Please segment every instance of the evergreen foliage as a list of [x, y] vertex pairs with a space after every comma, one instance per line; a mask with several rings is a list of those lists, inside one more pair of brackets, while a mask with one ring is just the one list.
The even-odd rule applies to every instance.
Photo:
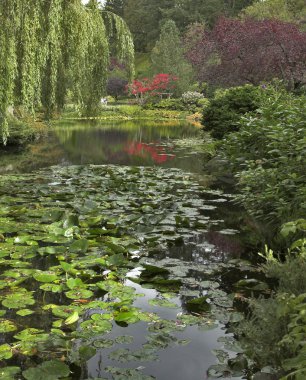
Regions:
[[180, 95], [187, 90], [192, 79], [192, 66], [184, 59], [184, 52], [178, 29], [176, 26], [174, 21], [168, 19], [163, 26], [161, 32], [160, 37], [155, 46], [152, 52], [151, 58], [155, 72], [159, 72], [171, 74], [178, 77], [176, 95]]
[[9, 133], [8, 128], [7, 116], [9, 107], [21, 106], [33, 114], [37, 107], [43, 106], [48, 116], [63, 107], [68, 89], [72, 92], [74, 101], [88, 112], [92, 112], [105, 92], [110, 52], [110, 42], [114, 41], [115, 51], [119, 58], [125, 61], [131, 77], [133, 76], [133, 65], [134, 55], [132, 38], [124, 21], [117, 16], [109, 13], [103, 15], [96, 0], [90, 0], [87, 6], [82, 5], [81, 0], [2, 0], [0, 4], [0, 22], [2, 26], [0, 31], [0, 128], [5, 144]]
[[249, 112], [255, 111], [259, 107], [260, 99], [260, 90], [258, 87], [250, 85], [243, 86], [235, 87], [221, 91], [219, 90], [211, 101], [208, 107], [204, 111], [202, 120], [205, 130], [211, 131], [211, 134], [214, 138], [221, 139], [228, 133], [238, 131], [239, 129], [239, 124], [241, 116]]

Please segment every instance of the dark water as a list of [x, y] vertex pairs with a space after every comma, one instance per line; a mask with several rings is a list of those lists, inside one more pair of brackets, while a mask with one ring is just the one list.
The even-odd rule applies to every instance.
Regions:
[[[203, 170], [205, 151], [199, 129], [186, 123], [170, 122], [159, 123], [147, 122], [125, 122], [115, 123], [63, 121], [57, 125], [46, 140], [30, 145], [27, 151], [19, 153], [9, 151], [0, 155], [1, 164], [0, 173], [8, 173], [25, 172], [52, 165], [99, 164], [111, 164], [135, 166], [156, 166], [178, 168], [195, 174], [201, 183], [209, 183], [209, 177]], [[211, 350], [223, 349], [222, 343], [217, 340], [226, 334], [225, 324], [217, 321], [217, 328], [209, 331], [200, 331], [194, 326], [190, 326], [183, 332], [177, 334], [180, 339], [190, 339], [191, 343], [187, 345], [171, 345], [159, 352], [159, 361], [141, 363], [139, 362], [117, 363], [109, 359], [107, 354], [120, 346], [99, 350], [83, 369], [82, 379], [91, 378], [112, 378], [103, 369], [110, 365], [125, 368], [137, 368], [141, 366], [143, 373], [153, 376], [159, 380], [207, 380], [207, 371], [210, 366], [216, 364], [217, 360]], [[186, 263], [205, 265], [223, 263], [232, 258], [239, 258], [243, 249], [235, 231], [226, 231], [234, 226], [233, 219], [226, 223], [226, 208], [230, 197], [220, 195], [211, 198], [215, 203], [210, 212], [212, 218], [215, 222], [207, 232], [196, 241], [191, 241], [182, 246], [175, 246], [152, 259], [156, 260], [171, 259], [181, 260], [182, 266]], [[146, 294], [134, 304], [146, 311], [155, 312], [165, 319], [174, 319], [184, 308], [184, 300], [179, 298], [174, 300], [177, 304], [177, 308], [171, 309], [148, 305], [148, 300], [155, 298], [157, 294], [155, 290], [143, 288], [129, 281], [129, 285], [137, 288], [137, 292]], [[134, 342], [126, 346], [132, 350], [140, 348], [146, 341], [147, 324], [142, 322], [127, 327], [115, 326], [109, 338], [121, 335], [130, 335], [134, 337]], [[199, 272], [192, 275], [205, 281], [205, 276]], [[235, 353], [226, 350], [231, 357]]]
[[31, 144], [26, 152], [19, 153], [7, 148], [6, 152], [0, 152], [0, 173], [31, 171], [43, 167], [59, 164], [67, 165], [74, 164], [112, 164], [138, 166], [158, 166], [179, 168], [190, 172], [202, 173], [203, 165], [199, 134], [199, 129], [187, 123], [173, 121], [159, 122], [143, 122], [127, 121], [114, 123], [95, 121], [88, 122], [68, 121], [62, 121], [55, 125], [50, 132], [48, 138], [41, 141], [37, 144]]

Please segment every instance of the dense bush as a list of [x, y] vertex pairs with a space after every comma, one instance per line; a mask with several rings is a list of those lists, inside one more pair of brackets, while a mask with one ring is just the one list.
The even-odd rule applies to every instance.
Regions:
[[186, 106], [184, 104], [181, 99], [175, 99], [177, 98], [173, 99], [162, 99], [161, 101], [157, 102], [149, 102], [146, 104], [144, 106], [145, 109], [150, 109], [167, 110], [171, 110], [182, 111], [186, 110]]
[[113, 96], [117, 101], [118, 97], [126, 95], [126, 86], [128, 85], [128, 81], [125, 79], [118, 77], [111, 77], [113, 78], [109, 78], [107, 84], [107, 94]]
[[144, 105], [145, 110], [146, 109], [171, 110], [193, 112], [191, 113], [202, 112], [203, 108], [207, 108], [209, 104], [209, 99], [205, 98], [200, 93], [201, 96], [196, 98], [189, 96], [184, 97], [185, 94], [195, 94], [192, 92], [183, 94], [182, 98], [163, 99], [158, 102], [150, 102]]
[[306, 172], [305, 167], [306, 157], [306, 142], [305, 138], [306, 124], [306, 97], [296, 97], [283, 91], [268, 88], [263, 96], [262, 103], [256, 115], [244, 117], [236, 124], [240, 127], [238, 132], [230, 134], [223, 143], [224, 156], [229, 160], [238, 179], [238, 185], [240, 189], [240, 194], [237, 198], [245, 207], [250, 214], [276, 227], [290, 220], [301, 218], [306, 215]]
[[204, 110], [203, 115], [203, 123], [205, 130], [211, 131], [212, 136], [218, 139], [222, 139], [227, 133], [231, 132], [238, 131], [240, 117], [249, 112], [254, 111], [259, 107], [262, 89], [251, 85], [244, 85], [246, 86], [235, 87], [221, 91], [216, 92], [215, 96]]
[[[274, 257], [273, 252], [269, 250], [266, 256], [268, 262], [262, 267], [267, 277], [273, 277], [279, 284], [269, 299], [251, 299], [249, 303], [251, 313], [248, 318], [239, 324], [235, 331], [244, 347], [246, 353], [254, 362], [256, 368], [271, 367], [278, 373], [276, 378], [287, 379], [304, 379], [306, 375], [305, 348], [306, 334], [306, 282], [305, 278], [306, 262], [306, 238], [298, 240], [297, 248], [293, 246], [285, 262], [281, 262]], [[306, 220], [301, 220], [290, 224], [299, 225], [302, 233], [306, 233]]]
[[197, 104], [197, 103], [199, 100], [204, 98], [204, 96], [203, 94], [196, 91], [189, 91], [182, 94], [182, 99], [184, 103], [189, 104]]

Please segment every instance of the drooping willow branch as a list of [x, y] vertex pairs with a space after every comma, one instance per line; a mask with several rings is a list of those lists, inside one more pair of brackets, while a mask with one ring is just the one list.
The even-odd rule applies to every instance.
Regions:
[[96, 0], [90, 0], [88, 5], [84, 6], [80, 0], [1, 0], [0, 5], [0, 125], [4, 144], [8, 135], [8, 111], [10, 107], [21, 106], [31, 113], [38, 107], [43, 107], [49, 117], [55, 109], [61, 110], [65, 102], [66, 95], [69, 89], [75, 102], [85, 109], [89, 113], [96, 107], [100, 99], [105, 93], [110, 54], [111, 49], [119, 60], [124, 61], [130, 76], [134, 74], [134, 51], [133, 40], [125, 22], [116, 15], [101, 11]]

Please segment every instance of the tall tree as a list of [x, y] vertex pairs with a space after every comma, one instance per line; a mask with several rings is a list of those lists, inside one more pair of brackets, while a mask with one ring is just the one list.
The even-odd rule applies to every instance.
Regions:
[[123, 17], [124, 13], [124, 0], [107, 0], [105, 4], [105, 10], [108, 11], [109, 11], [118, 15], [121, 17]]
[[[266, 20], [260, 21], [248, 19], [243, 21], [228, 19], [221, 19], [215, 26], [212, 31], [206, 30], [188, 34], [186, 44], [188, 48], [187, 56], [196, 69], [200, 80], [216, 84], [235, 85], [246, 83], [258, 84], [262, 81], [278, 78], [285, 80], [290, 88], [298, 87], [306, 83], [306, 33], [301, 32], [296, 25], [275, 20]], [[193, 39], [195, 34], [197, 38]]]
[[[37, 106], [43, 105], [49, 116], [56, 107], [60, 109], [64, 103], [67, 90], [71, 90], [77, 103], [84, 107], [90, 112], [98, 103], [101, 97], [105, 92], [109, 60], [109, 40], [104, 20], [97, 0], [90, 0], [86, 8], [80, 0], [0, 0], [0, 73], [0, 128], [5, 143], [8, 132], [8, 126], [7, 115], [9, 106], [21, 106], [33, 113]], [[114, 15], [111, 30], [116, 29], [116, 50], [119, 56], [131, 69], [133, 65], [133, 42], [125, 23]], [[112, 17], [107, 13], [107, 19]]]
[[174, 20], [180, 32], [184, 32], [189, 24], [197, 22], [204, 23], [209, 26], [213, 26], [217, 19], [221, 16], [236, 16], [245, 7], [253, 3], [255, 0], [153, 0], [124, 0], [124, 18], [128, 25], [134, 37], [135, 46], [137, 51], [151, 51], [160, 34], [161, 27], [164, 21], [168, 19]]
[[176, 90], [177, 94], [180, 94], [187, 90], [192, 80], [192, 67], [187, 61], [184, 56], [184, 51], [179, 31], [174, 21], [170, 20], [166, 21], [161, 30], [160, 38], [156, 43], [151, 56], [154, 70], [156, 72], [171, 74], [178, 78]]
[[268, 0], [264, 1], [258, 1], [244, 9], [242, 12], [242, 17], [251, 17], [259, 20], [272, 19], [276, 19], [287, 22], [291, 22], [300, 24], [304, 26], [306, 19], [306, 4], [305, 0]]
[[174, 4], [174, 0], [125, 0], [124, 7], [124, 18], [128, 25], [133, 35], [136, 50], [142, 52], [151, 51], [160, 33], [160, 22], [163, 18], [162, 13], [162, 8], [171, 8]]

